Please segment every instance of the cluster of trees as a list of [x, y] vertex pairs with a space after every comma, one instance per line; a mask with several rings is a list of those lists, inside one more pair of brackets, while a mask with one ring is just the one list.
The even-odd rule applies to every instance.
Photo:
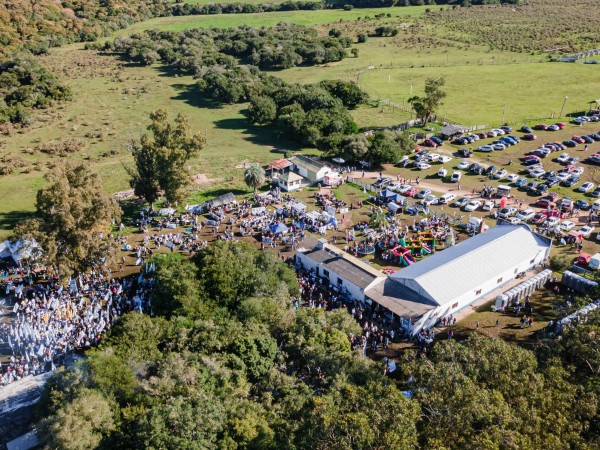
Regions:
[[259, 448], [263, 449], [498, 448], [594, 448], [600, 444], [598, 421], [600, 316], [593, 317], [582, 327], [569, 332], [538, 354], [500, 340], [474, 335], [462, 342], [438, 341], [429, 359], [408, 351], [398, 362], [398, 370], [384, 378], [381, 364], [364, 359], [352, 350], [347, 336], [361, 331], [354, 320], [345, 310], [291, 309], [289, 299], [300, 291], [293, 272], [270, 252], [261, 252], [244, 243], [220, 241], [200, 251], [191, 261], [174, 254], [157, 257], [152, 301], [155, 318], [133, 312], [119, 319], [99, 348], [88, 352], [76, 367], [60, 370], [49, 380], [41, 403], [43, 418], [36, 429], [49, 448]]
[[280, 3], [213, 3], [205, 4], [199, 3], [195, 4], [189, 3], [179, 3], [173, 7], [172, 12], [173, 16], [198, 15], [221, 14], [236, 14], [286, 11], [309, 10], [318, 10], [326, 8], [326, 4], [321, 1], [287, 1]]
[[105, 1], [83, 0], [67, 0], [59, 2], [52, 0], [38, 0], [34, 2], [21, 0], [0, 3], [0, 55], [8, 55], [21, 47], [36, 53], [44, 53], [51, 47], [63, 45], [70, 42], [95, 40], [99, 37], [105, 36], [118, 29], [124, 28], [132, 23], [153, 17], [169, 15], [173, 4], [167, 0], [109, 0]]
[[70, 100], [72, 95], [69, 88], [59, 83], [56, 78], [31, 57], [23, 55], [19, 55], [0, 61], [0, 124], [9, 123], [28, 125], [31, 121], [31, 108], [47, 108], [52, 102]]
[[200, 74], [206, 69], [216, 65], [231, 69], [240, 64], [249, 64], [265, 70], [279, 70], [301, 65], [312, 65], [343, 60], [346, 56], [346, 49], [352, 45], [352, 39], [344, 35], [319, 36], [313, 28], [290, 24], [280, 24], [274, 27], [238, 27], [226, 29], [195, 29], [179, 32], [148, 31], [128, 38], [120, 38], [101, 47], [106, 50], [122, 53], [127, 59], [145, 64], [151, 64], [159, 60], [184, 73], [191, 74]]

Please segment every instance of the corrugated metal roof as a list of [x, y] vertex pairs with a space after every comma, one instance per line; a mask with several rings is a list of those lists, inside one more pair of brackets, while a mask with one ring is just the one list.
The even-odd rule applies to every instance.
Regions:
[[277, 170], [281, 170], [288, 167], [292, 165], [292, 162], [287, 159], [279, 159], [270, 163], [267, 167], [268, 170], [272, 169]]
[[395, 314], [406, 319], [416, 320], [430, 310], [438, 306], [429, 302], [424, 298], [418, 295], [413, 291], [407, 288], [392, 278], [387, 278], [366, 291], [365, 295], [377, 303], [386, 308]]
[[307, 157], [303, 155], [297, 155], [292, 159], [292, 163], [296, 165], [312, 171], [316, 173], [320, 170], [325, 167], [325, 165], [317, 161]]
[[420, 293], [440, 305], [444, 305], [529, 258], [534, 258], [539, 252], [543, 252], [551, 246], [547, 240], [534, 233], [525, 225], [499, 225], [401, 270], [390, 276], [403, 284], [415, 283]]
[[297, 251], [303, 253], [326, 268], [334, 273], [343, 277], [355, 285], [363, 289], [369, 286], [375, 279], [384, 277], [384, 274], [371, 267], [358, 259], [347, 253], [331, 247], [333, 246], [326, 245], [324, 250], [316, 247], [309, 250], [303, 249]]

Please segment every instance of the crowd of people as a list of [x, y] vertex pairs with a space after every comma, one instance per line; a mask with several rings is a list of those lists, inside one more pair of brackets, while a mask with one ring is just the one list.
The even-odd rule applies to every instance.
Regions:
[[149, 296], [152, 280], [134, 276], [121, 279], [110, 279], [99, 273], [93, 273], [70, 280], [66, 286], [60, 283], [57, 276], [47, 276], [47, 272], [42, 268], [35, 272], [29, 269], [16, 276], [3, 278], [6, 297], [9, 301], [15, 316], [11, 323], [5, 323], [0, 326], [0, 344], [7, 346], [10, 351], [9, 363], [0, 364], [0, 385], [4, 386], [29, 375], [35, 375], [54, 370], [69, 353], [98, 345], [105, 333], [117, 317], [129, 311], [138, 310], [144, 313], [150, 313], [150, 305]]

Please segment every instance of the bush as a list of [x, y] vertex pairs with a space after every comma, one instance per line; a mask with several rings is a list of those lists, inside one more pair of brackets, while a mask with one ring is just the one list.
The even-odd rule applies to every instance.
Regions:
[[360, 43], [365, 43], [367, 40], [367, 35], [364, 33], [359, 33], [357, 37], [357, 42]]
[[345, 4], [343, 8], [346, 11], [350, 11], [354, 9], [354, 6], [350, 4]]

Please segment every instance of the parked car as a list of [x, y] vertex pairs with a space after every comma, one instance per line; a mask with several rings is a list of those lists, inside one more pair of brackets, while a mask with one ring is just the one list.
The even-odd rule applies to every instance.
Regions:
[[485, 170], [486, 175], [488, 175], [488, 176], [492, 175], [496, 172], [497, 168], [495, 165], [493, 165], [489, 167]]
[[508, 173], [508, 171], [506, 169], [502, 169], [494, 173], [494, 175], [493, 175], [495, 179], [503, 179]]
[[416, 164], [417, 169], [422, 170], [426, 170], [431, 168], [431, 165], [424, 162], [420, 162]]
[[458, 207], [461, 208], [468, 204], [470, 200], [467, 198], [463, 198], [465, 197], [461, 198], [452, 204], [452, 206]]
[[493, 144], [493, 150], [497, 151], [501, 151], [506, 149], [507, 146], [505, 144], [499, 143], [495, 143], [497, 144]]
[[542, 168], [537, 168], [530, 171], [530, 176], [533, 177], [537, 178], [541, 176], [545, 173], [545, 170]]
[[448, 172], [447, 169], [443, 168], [440, 168], [438, 171], [437, 175], [442, 178], [446, 177]]
[[571, 157], [568, 153], [562, 153], [561, 155], [556, 158], [556, 162], [563, 164]]
[[403, 195], [409, 197], [413, 197], [418, 193], [418, 189], [414, 187], [411, 187], [411, 188], [404, 192]]
[[529, 166], [535, 164], [539, 164], [541, 160], [542, 159], [538, 156], [534, 155], [528, 155], [523, 158], [523, 164], [527, 166]]
[[537, 187], [539, 184], [539, 182], [535, 181], [529, 181], [525, 187], [525, 189], [528, 191], [534, 191]]
[[541, 198], [536, 201], [536, 206], [547, 209], [554, 209], [556, 206], [556, 204], [550, 200], [546, 198]]
[[432, 136], [434, 137], [429, 138], [439, 146], [440, 146], [443, 144], [443, 140], [440, 137], [436, 136]]
[[528, 179], [523, 177], [524, 178], [520, 178], [515, 182], [515, 186], [519, 188], [523, 186], [527, 183]]
[[543, 224], [549, 227], [554, 227], [560, 224], [560, 218], [555, 216], [549, 216], [551, 217], [547, 217], [546, 221]]
[[388, 177], [382, 177], [384, 178], [379, 178], [373, 183], [373, 187], [380, 189], [383, 188], [392, 182], [392, 179]]
[[450, 193], [446, 193], [439, 198], [439, 202], [437, 203], [444, 204], [448, 204], [455, 200], [457, 196], [455, 195], [457, 194]]
[[583, 136], [581, 136], [581, 138], [586, 144], [590, 144], [594, 142], [594, 140], [591, 136], [585, 135]]
[[453, 182], [458, 182], [460, 181], [462, 176], [462, 172], [458, 171], [454, 171], [452, 175], [450, 181]]
[[557, 125], [561, 130], [565, 128], [566, 126], [567, 125], [563, 122], [558, 122], [554, 125]]
[[574, 206], [574, 207], [579, 209], [582, 210], [587, 210], [590, 208], [590, 204], [585, 200], [583, 199], [579, 199], [575, 201]]
[[474, 154], [473, 153], [470, 149], [464, 148], [459, 150], [458, 149], [458, 154], [462, 157], [470, 157]]
[[439, 159], [438, 157], [438, 162], [442, 163], [443, 164], [450, 162], [452, 159], [451, 157], [444, 155], [440, 155]]
[[579, 158], [575, 156], [570, 156], [565, 162], [565, 164], [570, 165], [572, 165], [578, 162], [579, 160]]
[[548, 126], [547, 130], [550, 131], [558, 131], [561, 129], [555, 124], [551, 124], [553, 125]]
[[471, 212], [476, 210], [481, 206], [481, 202], [477, 200], [470, 200], [464, 207], [464, 211]]
[[587, 193], [593, 190], [595, 186], [594, 183], [590, 182], [584, 182], [577, 190], [580, 192]]
[[526, 221], [531, 219], [534, 217], [535, 213], [536, 212], [531, 209], [526, 209], [526, 210], [518, 212], [516, 216], [516, 218], [522, 221]]
[[516, 215], [517, 211], [518, 211], [516, 207], [509, 206], [511, 207], [505, 207], [499, 210], [498, 213], [498, 217], [503, 218], [505, 219], [513, 216]]
[[576, 142], [572, 140], [566, 140], [562, 143], [567, 147], [572, 148], [577, 146], [577, 142]]
[[531, 127], [523, 125], [520, 129], [521, 132], [526, 133], [532, 133], [532, 131], [533, 131]]
[[484, 152], [491, 152], [494, 150], [493, 146], [489, 145], [484, 145], [477, 148], [477, 151]]
[[542, 195], [546, 193], [549, 189], [550, 187], [548, 184], [544, 183], [538, 185], [535, 191], [537, 195]]
[[401, 184], [395, 191], [401, 194], [405, 194], [408, 191], [413, 188], [412, 185], [408, 184]]
[[516, 174], [509, 174], [506, 176], [506, 180], [510, 182], [516, 182], [519, 178], [520, 177]]
[[578, 233], [582, 235], [584, 238], [588, 238], [591, 236], [595, 229], [593, 226], [589, 225], [586, 225], [580, 229]]
[[597, 198], [600, 197], [600, 187], [597, 187], [590, 195], [593, 197]]
[[440, 156], [439, 154], [435, 153], [431, 153], [427, 155], [427, 161], [431, 163], [433, 162], [437, 162], [439, 160]]
[[539, 224], [543, 223], [546, 219], [546, 215], [545, 215], [540, 212], [541, 213], [537, 213], [532, 217], [531, 222], [533, 224]]
[[438, 199], [435, 195], [431, 194], [429, 194], [421, 200], [421, 203], [428, 206], [433, 204], [437, 204], [438, 203]]
[[525, 134], [523, 137], [524, 140], [529, 140], [529, 141], [538, 139], [536, 135], [532, 133], [528, 133], [529, 134]]
[[585, 141], [581, 136], [575, 135], [573, 136], [572, 136], [571, 140], [579, 144], [581, 144], [585, 143]]
[[415, 196], [415, 198], [419, 198], [420, 199], [424, 198], [428, 195], [431, 194], [431, 190], [429, 189], [421, 189]]
[[456, 166], [457, 168], [462, 170], [467, 169], [470, 165], [471, 164], [467, 161], [462, 161]]
[[536, 130], [546, 130], [548, 129], [548, 125], [542, 124], [538, 124], [534, 126], [535, 131]]
[[558, 193], [553, 192], [549, 192], [545, 197], [546, 198], [553, 202], [555, 202], [558, 198], [559, 197]]
[[577, 184], [580, 180], [580, 178], [576, 176], [569, 176], [569, 177], [560, 183], [566, 187], [571, 187]]
[[482, 210], [487, 211], [491, 211], [495, 206], [495, 205], [494, 201], [489, 200], [483, 203]]
[[576, 225], [574, 222], [570, 221], [563, 221], [559, 226], [559, 230], [563, 232], [568, 232], [572, 230], [575, 226]]

